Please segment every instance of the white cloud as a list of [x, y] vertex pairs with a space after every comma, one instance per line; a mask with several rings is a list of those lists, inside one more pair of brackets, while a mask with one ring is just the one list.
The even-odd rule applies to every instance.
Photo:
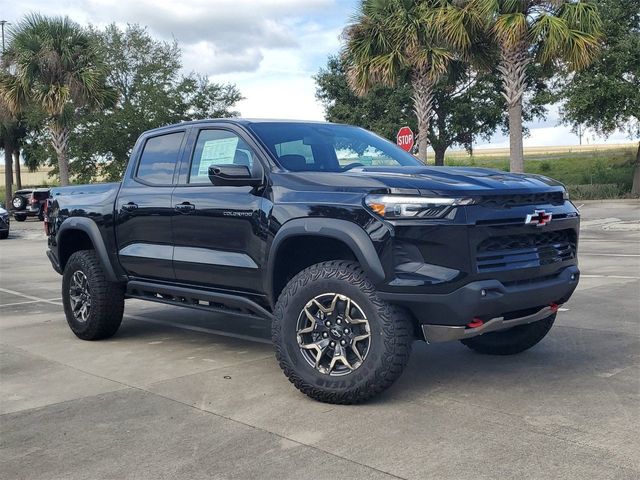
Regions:
[[60, 5], [46, 0], [24, 0], [20, 3], [11, 3], [6, 14], [9, 19], [17, 19], [29, 11], [37, 11], [49, 15], [68, 15], [77, 22], [84, 24], [91, 23], [100, 27], [114, 22], [121, 26], [131, 23], [138, 23], [148, 27], [151, 34], [158, 38], [166, 40], [176, 39], [183, 51], [183, 69], [185, 73], [194, 71], [209, 76], [212, 81], [235, 83], [246, 98], [236, 107], [245, 117], [295, 118], [321, 120], [325, 116], [321, 106], [315, 99], [315, 84], [312, 78], [325, 63], [328, 55], [339, 51], [339, 34], [356, 4], [356, 0], [194, 0], [185, 3], [166, 0], [117, 1], [113, 0], [69, 0]]
[[259, 67], [264, 57], [263, 52], [258, 48], [246, 48], [240, 53], [227, 52], [206, 41], [194, 43], [182, 47], [183, 54], [182, 61], [184, 71], [189, 72], [194, 71], [200, 73], [252, 72], [256, 71]]
[[244, 117], [251, 118], [266, 118], [312, 120], [321, 120], [325, 117], [322, 107], [315, 99], [315, 82], [309, 77], [301, 77], [290, 79], [285, 83], [276, 77], [244, 85], [241, 90], [246, 99], [238, 104], [238, 108]]
[[149, 0], [127, 1], [101, 0], [72, 0], [61, 5], [43, 0], [25, 0], [19, 4], [16, 2], [3, 9], [3, 15], [16, 20], [27, 12], [36, 11], [49, 15], [67, 15], [81, 23], [91, 23], [101, 26], [114, 22], [120, 25], [135, 23], [148, 26], [152, 34], [166, 40], [176, 39], [185, 52], [187, 68], [191, 67], [193, 54], [200, 54], [200, 61], [192, 64], [207, 67], [206, 72], [202, 67], [197, 70], [207, 75], [233, 72], [257, 70], [266, 51], [273, 49], [299, 48], [299, 37], [298, 26], [306, 16], [317, 15], [335, 8], [335, 0], [191, 0], [187, 2], [178, 2], [170, 0]]

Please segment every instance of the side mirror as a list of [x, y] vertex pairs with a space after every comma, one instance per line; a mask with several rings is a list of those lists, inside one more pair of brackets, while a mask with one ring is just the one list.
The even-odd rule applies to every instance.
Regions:
[[251, 171], [248, 166], [235, 164], [225, 164], [223, 165], [211, 165], [208, 169], [208, 175], [212, 184], [218, 186], [257, 186], [262, 183], [262, 179], [253, 177]]

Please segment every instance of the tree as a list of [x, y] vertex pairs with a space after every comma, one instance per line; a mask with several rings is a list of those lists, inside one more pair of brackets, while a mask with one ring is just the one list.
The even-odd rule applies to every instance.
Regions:
[[[453, 145], [463, 146], [470, 152], [474, 139], [488, 139], [498, 127], [506, 131], [507, 122], [504, 99], [500, 93], [500, 81], [498, 73], [493, 71], [479, 73], [460, 62], [452, 62], [447, 73], [434, 87], [433, 100], [433, 113], [429, 123], [428, 139], [436, 154], [435, 164], [443, 165], [446, 150]], [[325, 117], [329, 121], [359, 125], [394, 141], [400, 126], [409, 125], [412, 129], [416, 128], [416, 119], [412, 112], [412, 86], [406, 82], [391, 88], [376, 84], [366, 96], [356, 96], [348, 85], [344, 62], [339, 57], [330, 57], [326, 66], [314, 77], [317, 85], [316, 95], [325, 107]], [[529, 120], [544, 115], [543, 104], [546, 100], [546, 91], [544, 83], [529, 87], [534, 94], [528, 98], [525, 119]]]
[[207, 78], [192, 74], [185, 77], [181, 76], [180, 50], [176, 42], [164, 42], [153, 39], [145, 28], [134, 24], [122, 29], [113, 24], [103, 30], [93, 29], [91, 31], [107, 63], [112, 67], [107, 76], [107, 83], [116, 91], [118, 100], [107, 108], [84, 114], [76, 124], [70, 149], [72, 158], [71, 168], [80, 181], [90, 181], [97, 178], [119, 179], [126, 166], [129, 156], [138, 136], [146, 130], [186, 120], [238, 115], [232, 108], [242, 97], [235, 86], [210, 83]]
[[[583, 125], [592, 128], [602, 135], [608, 135], [617, 129], [625, 131], [632, 139], [640, 137], [640, 5], [637, 0], [601, 0], [598, 5], [605, 35], [601, 55], [595, 62], [583, 71], [578, 72], [563, 85], [560, 92], [560, 98], [565, 101], [562, 111], [564, 121], [574, 126]], [[640, 194], [640, 142], [639, 142], [636, 159], [632, 191], [636, 195]]]
[[554, 62], [562, 61], [568, 70], [578, 70], [585, 67], [597, 56], [601, 34], [601, 21], [595, 5], [584, 1], [566, 0], [471, 0], [478, 13], [487, 19], [489, 30], [498, 45], [500, 53], [499, 70], [502, 78], [503, 92], [508, 107], [510, 146], [510, 170], [516, 172], [524, 172], [523, 140], [523, 96], [525, 92], [529, 64], [536, 62], [544, 66]]
[[433, 92], [437, 82], [447, 70], [448, 64], [459, 55], [463, 54], [471, 47], [473, 35], [479, 28], [480, 19], [471, 1], [466, 3], [432, 0], [363, 0], [354, 22], [344, 30], [345, 41], [344, 55], [349, 83], [357, 95], [364, 95], [376, 85], [394, 86], [409, 81], [412, 87], [413, 109], [417, 118], [419, 157], [425, 162], [428, 143], [429, 122], [431, 118], [433, 106]]
[[46, 114], [49, 139], [56, 153], [61, 185], [69, 185], [69, 171], [68, 148], [71, 130], [75, 117], [81, 109], [87, 111], [104, 105], [113, 93], [105, 86], [106, 67], [97, 48], [90, 35], [67, 17], [47, 17], [37, 14], [29, 14], [9, 34], [9, 46], [4, 57], [10, 66], [12, 73], [4, 72], [0, 78], [0, 93], [13, 111], [18, 112], [31, 102]]
[[325, 107], [325, 117], [327, 121], [357, 125], [370, 130], [393, 141], [400, 126], [409, 125], [412, 129], [416, 129], [416, 118], [412, 110], [412, 97], [411, 86], [407, 83], [400, 84], [394, 87], [388, 87], [381, 85], [374, 85], [366, 95], [357, 97], [348, 84], [345, 65], [341, 58], [333, 56], [328, 59], [327, 66], [321, 69], [314, 78], [316, 83], [316, 96]]
[[5, 204], [8, 209], [12, 199], [13, 169], [12, 168], [12, 153], [17, 143], [17, 121], [6, 103], [0, 97], [0, 147], [4, 151], [5, 173]]

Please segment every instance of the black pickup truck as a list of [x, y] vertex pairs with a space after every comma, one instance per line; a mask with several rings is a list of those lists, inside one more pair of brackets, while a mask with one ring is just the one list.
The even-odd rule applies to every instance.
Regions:
[[537, 344], [550, 331], [559, 306], [568, 300], [578, 283], [577, 250], [580, 217], [562, 185], [546, 177], [475, 168], [428, 167], [395, 145], [361, 128], [325, 123], [228, 119], [183, 123], [146, 132], [138, 140], [121, 183], [57, 188], [47, 211], [48, 255], [56, 271], [62, 274], [62, 296], [68, 324], [79, 339], [94, 340], [113, 336], [121, 324], [125, 298], [135, 298], [235, 315], [259, 317], [271, 322], [273, 346], [284, 373], [299, 390], [320, 401], [344, 404], [362, 402], [390, 386], [406, 365], [414, 338], [430, 343], [457, 340], [479, 353], [505, 355], [519, 353]]

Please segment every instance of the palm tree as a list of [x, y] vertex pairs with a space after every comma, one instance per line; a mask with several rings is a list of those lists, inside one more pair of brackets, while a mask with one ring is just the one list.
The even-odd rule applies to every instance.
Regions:
[[418, 157], [426, 162], [429, 125], [432, 114], [434, 86], [446, 71], [449, 63], [454, 59], [465, 54], [471, 46], [473, 34], [480, 29], [482, 19], [471, 2], [427, 0], [363, 0], [353, 22], [344, 31], [345, 46], [343, 52], [349, 84], [356, 94], [365, 95], [375, 85], [394, 86], [409, 79], [413, 90], [413, 104], [418, 126]]
[[490, 33], [498, 44], [500, 55], [499, 71], [502, 78], [503, 94], [507, 102], [509, 122], [510, 148], [510, 171], [517, 172], [524, 172], [522, 116], [522, 103], [529, 65], [536, 61], [543, 65], [548, 65], [555, 61], [564, 63], [569, 71], [582, 69], [594, 60], [598, 53], [601, 34], [601, 23], [596, 4], [577, 0], [471, 0], [480, 14], [487, 18]]
[[17, 142], [16, 138], [17, 122], [7, 105], [0, 98], [0, 148], [4, 151], [5, 173], [5, 205], [8, 209], [12, 199], [12, 186], [13, 182], [12, 163], [12, 154]]
[[3, 60], [9, 66], [0, 76], [0, 95], [14, 112], [19, 112], [31, 103], [46, 114], [50, 141], [57, 157], [61, 185], [69, 185], [68, 143], [74, 118], [79, 109], [90, 109], [101, 105], [111, 96], [111, 91], [105, 84], [106, 68], [91, 36], [67, 17], [47, 17], [37, 14], [27, 15], [9, 34], [9, 45]]

